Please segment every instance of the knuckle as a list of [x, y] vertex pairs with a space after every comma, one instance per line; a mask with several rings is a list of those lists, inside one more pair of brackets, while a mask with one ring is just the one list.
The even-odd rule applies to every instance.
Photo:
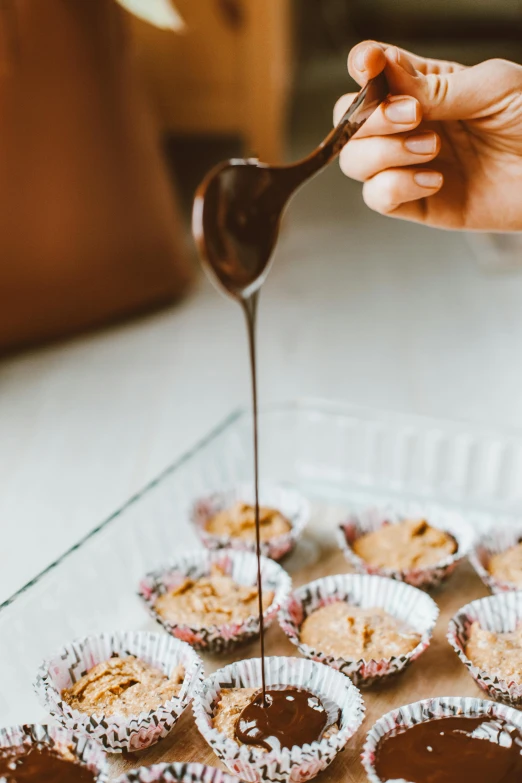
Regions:
[[441, 105], [447, 99], [449, 90], [449, 80], [447, 74], [428, 74], [426, 77], [426, 83], [427, 99], [430, 105], [435, 106]]

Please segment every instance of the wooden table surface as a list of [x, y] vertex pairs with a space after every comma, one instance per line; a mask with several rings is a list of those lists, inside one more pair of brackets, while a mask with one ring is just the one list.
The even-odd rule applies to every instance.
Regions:
[[[362, 692], [367, 710], [363, 725], [331, 765], [319, 778], [324, 783], [339, 781], [347, 783], [360, 783], [367, 780], [359, 757], [367, 733], [376, 720], [391, 709], [425, 698], [436, 696], [470, 696], [481, 697], [482, 693], [445, 639], [449, 619], [461, 606], [474, 599], [487, 595], [487, 590], [467, 562], [460, 565], [446, 583], [432, 594], [439, 607], [440, 614], [431, 644], [427, 651], [402, 674]], [[112, 773], [116, 775], [138, 766], [164, 762], [181, 761], [206, 763], [217, 766], [222, 766], [195, 726], [190, 708], [166, 739], [146, 751], [114, 757], [112, 763]], [[299, 572], [291, 572], [295, 586], [327, 574], [347, 572], [346, 563], [340, 551], [327, 546], [312, 566], [308, 565]], [[267, 655], [297, 655], [297, 650], [286, 638], [278, 625], [274, 624], [267, 633]], [[220, 658], [205, 657], [205, 671], [208, 673], [234, 660], [259, 656], [258, 645], [252, 644]], [[317, 539], [314, 545], [321, 546]]]

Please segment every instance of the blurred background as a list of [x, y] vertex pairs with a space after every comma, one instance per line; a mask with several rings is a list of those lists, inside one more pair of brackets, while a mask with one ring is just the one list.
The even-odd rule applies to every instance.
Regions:
[[[270, 162], [292, 160], [309, 152], [330, 130], [335, 99], [355, 87], [347, 75], [346, 58], [352, 45], [365, 37], [389, 41], [421, 53], [471, 64], [495, 56], [522, 62], [522, 3], [518, 0], [196, 0], [174, 0], [184, 28], [163, 30], [140, 17], [162, 12], [159, 0], [0, 0], [0, 347], [4, 355], [0, 365], [0, 526], [0, 601], [103, 519], [238, 405], [250, 403], [246, 345], [239, 308], [219, 295], [201, 275], [190, 236], [189, 219], [193, 191], [208, 167], [226, 157], [253, 153]], [[261, 401], [309, 396], [472, 422], [482, 426], [522, 427], [522, 249], [518, 236], [470, 236], [437, 231], [374, 215], [362, 204], [360, 184], [347, 181], [335, 164], [299, 193], [289, 209], [273, 267], [261, 299], [259, 337]]]

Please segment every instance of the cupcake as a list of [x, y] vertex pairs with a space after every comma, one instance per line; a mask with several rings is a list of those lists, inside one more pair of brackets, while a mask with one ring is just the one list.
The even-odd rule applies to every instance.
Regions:
[[6, 783], [16, 783], [20, 780], [28, 781], [33, 780], [37, 783], [44, 780], [70, 779], [83, 783], [105, 783], [108, 779], [108, 767], [106, 755], [96, 742], [59, 726], [33, 725], [22, 725], [0, 729], [0, 779]]
[[[263, 781], [298, 781], [303, 783], [314, 777], [327, 767], [356, 731], [364, 717], [364, 705], [359, 692], [349, 679], [338, 672], [315, 662], [302, 659], [281, 657], [267, 657], [265, 661], [267, 697], [272, 698], [272, 692], [283, 693], [291, 706], [296, 689], [307, 696], [310, 704], [323, 715], [321, 731], [311, 733], [319, 739], [308, 738], [304, 745], [285, 746], [285, 737], [273, 738], [271, 742], [258, 736], [249, 743], [237, 738], [239, 729], [243, 738], [248, 731], [252, 732], [252, 723], [240, 719], [246, 706], [255, 708], [261, 697], [261, 659], [250, 659], [230, 664], [207, 678], [195, 698], [193, 708], [197, 727], [218, 757], [233, 774], [252, 783]], [[293, 736], [292, 729], [294, 723], [290, 716], [287, 722], [286, 741]], [[310, 722], [304, 721], [305, 728], [311, 732]]]
[[241, 783], [238, 779], [216, 768], [198, 763], [187, 763], [175, 762], [173, 763], [162, 763], [146, 767], [140, 767], [118, 778], [114, 783]]
[[[181, 556], [168, 567], [160, 569], [146, 576], [140, 584], [139, 593], [150, 613], [169, 633], [201, 650], [219, 653], [245, 642], [255, 639], [260, 634], [259, 611], [259, 598], [257, 584], [257, 559], [253, 553], [230, 550], [209, 551], [201, 550]], [[263, 616], [265, 628], [270, 625], [291, 589], [291, 577], [276, 563], [262, 556], [261, 560]]]
[[379, 576], [348, 574], [322, 578], [294, 590], [280, 612], [279, 621], [282, 629], [303, 655], [332, 667], [349, 676], [356, 685], [363, 686], [371, 685], [385, 677], [401, 672], [428, 647], [438, 615], [438, 607], [428, 595], [412, 586]]
[[370, 508], [353, 514], [339, 527], [339, 543], [348, 561], [357, 571], [386, 576], [423, 588], [434, 587], [449, 576], [459, 561], [466, 556], [473, 543], [473, 531], [456, 512], [444, 510], [438, 507], [427, 507], [411, 503], [381, 508]]
[[486, 586], [494, 593], [522, 590], [522, 531], [519, 525], [502, 527], [492, 530], [484, 535], [479, 539], [470, 555], [470, 560], [475, 570]]
[[409, 704], [387, 713], [377, 721], [368, 734], [362, 753], [362, 762], [370, 783], [382, 783], [386, 781], [427, 780], [448, 783], [507, 781], [522, 780], [522, 714], [514, 709], [488, 701], [471, 698], [440, 697]]
[[[256, 552], [255, 510], [254, 488], [249, 485], [242, 485], [228, 491], [216, 492], [209, 496], [196, 501], [192, 508], [191, 517], [202, 543], [209, 549], [229, 548]], [[294, 488], [264, 484], [260, 487], [260, 528], [261, 554], [276, 561], [281, 559], [293, 549], [309, 518], [309, 504]]]
[[479, 686], [495, 699], [503, 701], [518, 707], [522, 706], [522, 592], [507, 592], [473, 601], [461, 608], [450, 621], [447, 636], [448, 640]]
[[178, 640], [159, 634], [144, 632], [128, 632], [86, 637], [66, 645], [40, 667], [35, 684], [36, 693], [47, 710], [61, 725], [89, 734], [111, 752], [134, 751], [148, 747], [167, 735], [190, 702], [196, 689], [202, 678], [202, 662], [190, 646]]

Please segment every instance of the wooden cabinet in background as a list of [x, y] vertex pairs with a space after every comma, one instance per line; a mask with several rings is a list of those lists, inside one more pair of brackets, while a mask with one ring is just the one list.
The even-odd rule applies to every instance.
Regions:
[[186, 22], [186, 31], [181, 33], [159, 30], [136, 19], [132, 21], [138, 52], [138, 59], [161, 127], [166, 131], [188, 134], [239, 134], [244, 140], [246, 153], [256, 155], [269, 162], [278, 162], [283, 156], [285, 119], [291, 72], [291, 35], [290, 0], [176, 0], [176, 6]]

